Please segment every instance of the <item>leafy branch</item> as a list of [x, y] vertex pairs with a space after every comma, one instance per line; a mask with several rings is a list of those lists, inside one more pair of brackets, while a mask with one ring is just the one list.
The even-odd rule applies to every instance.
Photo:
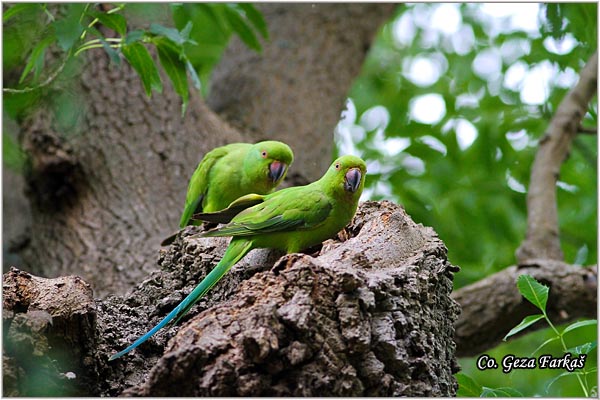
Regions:
[[[525, 329], [543, 318], [555, 334], [555, 336], [547, 340], [538, 347], [532, 354], [536, 353], [553, 341], [559, 340], [565, 353], [588, 354], [591, 350], [595, 349], [597, 344], [592, 342], [583, 344], [572, 348], [567, 347], [564, 339], [564, 335], [569, 332], [582, 327], [597, 324], [597, 320], [594, 319], [579, 321], [569, 325], [563, 330], [559, 331], [548, 317], [546, 309], [549, 292], [549, 288], [539, 283], [532, 277], [528, 275], [520, 275], [517, 281], [517, 286], [520, 293], [531, 303], [542, 312], [540, 314], [532, 315], [526, 317], [504, 337], [504, 340]], [[573, 372], [578, 380], [585, 397], [589, 397], [589, 389], [586, 381], [580, 377], [585, 374], [585, 368], [583, 372]], [[563, 373], [549, 383], [547, 389], [558, 379], [572, 373]]]
[[[570, 324], [561, 331], [552, 322], [548, 316], [547, 309], [547, 303], [549, 295], [549, 288], [539, 282], [530, 275], [523, 274], [517, 278], [517, 287], [521, 295], [542, 312], [527, 316], [516, 326], [507, 333], [503, 340], [505, 341], [510, 337], [530, 327], [541, 320], [545, 320], [548, 325], [554, 333], [554, 336], [546, 340], [531, 353], [530, 358], [539, 352], [549, 344], [558, 341], [561, 345], [563, 352], [578, 355], [587, 355], [597, 347], [597, 341], [589, 342], [572, 347], [568, 347], [565, 340], [565, 334], [587, 326], [596, 325], [597, 319], [587, 319]], [[498, 397], [504, 397], [523, 396], [517, 391], [510, 388], [488, 388], [480, 385], [470, 377], [464, 374], [457, 374], [457, 378], [460, 387], [458, 395], [467, 396]], [[591, 391], [587, 382], [587, 375], [597, 372], [595, 367], [588, 369], [584, 366], [580, 371], [566, 371], [558, 375], [548, 382], [546, 386], [546, 392], [557, 381], [563, 377], [575, 375], [585, 397], [589, 397]]]
[[[202, 62], [194, 59], [193, 48], [205, 44], [194, 39], [195, 20], [188, 14], [180, 12], [181, 29], [152, 24], [148, 29], [128, 30], [126, 17], [122, 13], [127, 5], [119, 4], [107, 11], [94, 10], [90, 4], [67, 4], [65, 16], [59, 18], [49, 13], [45, 6], [37, 4], [18, 4], [8, 8], [3, 17], [3, 22], [11, 22], [14, 17], [22, 13], [44, 11], [48, 16], [47, 25], [42, 38], [29, 54], [18, 83], [22, 84], [30, 77], [30, 85], [17, 88], [3, 88], [4, 93], [19, 94], [35, 91], [49, 85], [60, 75], [68, 61], [87, 51], [102, 47], [115, 65], [120, 66], [122, 58], [129, 63], [140, 77], [146, 94], [150, 97], [153, 91], [161, 93], [163, 86], [158, 70], [158, 66], [147, 47], [153, 45], [158, 56], [158, 61], [168, 77], [175, 91], [182, 99], [182, 115], [184, 114], [189, 100], [188, 74], [195, 88], [200, 89], [202, 85], [197, 69], [202, 67]], [[222, 36], [228, 37], [235, 32], [247, 46], [259, 52], [262, 48], [256, 32], [265, 39], [268, 39], [267, 25], [261, 14], [250, 4], [204, 4], [191, 6], [173, 5], [173, 9], [196, 6], [212, 19], [221, 31]], [[41, 73], [44, 69], [44, 61], [47, 50], [55, 44], [66, 53], [58, 67], [44, 79], [40, 80]], [[98, 25], [102, 25], [115, 33], [117, 37], [107, 37], [98, 29]]]

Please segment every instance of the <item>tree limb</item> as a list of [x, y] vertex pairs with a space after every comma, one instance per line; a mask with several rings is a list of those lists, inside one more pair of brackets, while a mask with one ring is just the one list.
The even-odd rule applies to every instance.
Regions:
[[517, 262], [522, 264], [533, 258], [563, 260], [563, 254], [560, 247], [556, 193], [556, 184], [559, 174], [561, 165], [568, 155], [571, 142], [578, 132], [582, 119], [586, 112], [589, 102], [597, 92], [597, 79], [598, 57], [596, 51], [581, 72], [579, 82], [567, 95], [560, 104], [546, 132], [540, 141], [540, 146], [533, 164], [527, 199], [528, 220], [526, 238], [516, 252]]
[[[455, 325], [455, 337], [458, 357], [473, 356], [499, 344], [504, 336], [526, 316], [537, 313], [537, 309], [522, 297], [515, 286], [519, 275], [528, 274], [551, 288], [547, 308], [550, 319], [557, 324], [566, 323], [583, 317], [597, 318], [597, 266], [584, 268], [549, 259], [533, 259], [526, 265], [510, 267], [473, 284], [462, 288], [452, 294], [452, 298], [462, 306], [462, 313]], [[527, 333], [546, 326], [542, 324], [536, 324], [523, 332]]]
[[597, 135], [598, 131], [597, 128], [593, 127], [589, 127], [579, 126], [578, 129], [578, 133], [581, 134]]

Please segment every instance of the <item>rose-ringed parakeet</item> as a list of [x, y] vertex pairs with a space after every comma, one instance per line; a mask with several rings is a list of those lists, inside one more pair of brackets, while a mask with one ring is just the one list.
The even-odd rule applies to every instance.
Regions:
[[[249, 193], [264, 194], [270, 193], [281, 183], [293, 161], [293, 153], [289, 146], [279, 141], [263, 141], [255, 144], [241, 143], [234, 143], [213, 149], [205, 155], [198, 165], [189, 182], [184, 208], [180, 221], [180, 229], [190, 224], [199, 225], [202, 221], [191, 221], [192, 215], [199, 212], [210, 213], [224, 209], [234, 200]], [[176, 233], [163, 240], [162, 245], [168, 245], [174, 240]]]
[[111, 357], [111, 361], [127, 353], [141, 344], [173, 319], [177, 321], [207, 292], [219, 281], [230, 268], [254, 248], [275, 248], [291, 253], [306, 249], [332, 237], [347, 225], [355, 214], [364, 185], [366, 166], [363, 160], [354, 156], [343, 156], [335, 160], [322, 178], [308, 185], [288, 188], [266, 195], [249, 194], [233, 202], [228, 209], [215, 213], [203, 213], [195, 217], [203, 220], [214, 221], [228, 220], [233, 209], [241, 211], [227, 224], [202, 234], [200, 236], [232, 236], [232, 239], [222, 259], [216, 266], [184, 300], [157, 325], [127, 348]]

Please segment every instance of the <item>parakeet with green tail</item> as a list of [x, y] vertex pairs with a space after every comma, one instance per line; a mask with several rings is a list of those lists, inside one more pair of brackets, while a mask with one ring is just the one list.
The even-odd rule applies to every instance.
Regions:
[[[263, 141], [255, 144], [241, 143], [234, 143], [213, 149], [205, 155], [198, 165], [189, 182], [184, 209], [180, 219], [180, 229], [190, 224], [199, 225], [202, 221], [190, 221], [193, 214], [203, 212], [207, 213], [214, 212], [224, 209], [234, 200], [249, 193], [264, 194], [270, 193], [281, 183], [293, 161], [293, 152], [287, 144], [277, 141]], [[168, 245], [174, 240], [176, 233], [163, 240], [162, 245]]]
[[216, 222], [229, 219], [233, 210], [242, 210], [225, 225], [201, 234], [205, 237], [224, 236], [232, 236], [231, 241], [222, 259], [216, 266], [184, 300], [157, 325], [127, 348], [111, 357], [110, 360], [120, 357], [140, 345], [173, 319], [179, 320], [205, 294], [222, 278], [227, 271], [251, 250], [257, 248], [271, 248], [284, 250], [288, 253], [297, 252], [315, 245], [335, 235], [349, 223], [355, 214], [364, 185], [366, 166], [363, 160], [354, 156], [343, 156], [335, 160], [322, 178], [308, 185], [288, 188], [266, 195], [251, 194], [242, 197], [233, 202], [229, 208], [220, 212], [197, 214], [194, 218]]

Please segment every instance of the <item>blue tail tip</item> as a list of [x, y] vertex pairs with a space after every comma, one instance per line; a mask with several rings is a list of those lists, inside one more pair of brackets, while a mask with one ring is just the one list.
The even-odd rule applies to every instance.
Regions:
[[116, 354], [111, 355], [108, 360], [109, 362], [114, 360], [122, 356], [124, 354], [118, 353], [114, 353]]

